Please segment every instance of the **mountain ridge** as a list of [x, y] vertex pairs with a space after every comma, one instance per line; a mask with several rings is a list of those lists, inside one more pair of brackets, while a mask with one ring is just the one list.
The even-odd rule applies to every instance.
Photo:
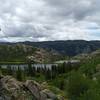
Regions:
[[90, 53], [99, 49], [100, 49], [100, 41], [98, 40], [89, 41], [83, 40], [64, 40], [66, 41], [62, 40], [64, 41], [50, 41], [36, 42], [29, 42], [31, 41], [20, 42], [13, 43], [7, 42], [0, 42], [0, 45], [13, 45], [11, 46], [18, 44], [24, 45], [22, 44], [26, 45], [38, 48], [40, 48], [44, 49], [48, 51], [54, 51], [59, 53], [60, 54], [68, 56], [75, 56], [80, 54], [89, 53]]
[[38, 47], [51, 50], [54, 50], [64, 55], [73, 56], [78, 55], [76, 54], [86, 53], [90, 53], [97, 50], [98, 49], [100, 49], [100, 41], [94, 40], [96, 41], [92, 41], [78, 40], [68, 40], [64, 41], [51, 41], [37, 42], [26, 42], [28, 41], [24, 42], [18, 42], [24, 44]]

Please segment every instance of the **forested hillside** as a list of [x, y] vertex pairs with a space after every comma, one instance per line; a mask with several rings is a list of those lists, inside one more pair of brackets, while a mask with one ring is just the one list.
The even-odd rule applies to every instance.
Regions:
[[100, 48], [100, 41], [91, 41], [77, 40], [71, 40], [67, 41], [54, 41], [40, 42], [22, 42], [25, 44], [38, 47], [51, 50], [54, 50], [64, 55], [73, 56], [78, 55], [76, 54], [86, 53], [90, 53]]
[[7, 43], [5, 44], [0, 44], [0, 63], [7, 62], [25, 62], [23, 63], [30, 61], [30, 62], [41, 63], [48, 63], [56, 61], [54, 60], [59, 60], [65, 57], [63, 57], [63, 56], [56, 52], [47, 50], [40, 48], [28, 45], [17, 43], [15, 44], [11, 43]]

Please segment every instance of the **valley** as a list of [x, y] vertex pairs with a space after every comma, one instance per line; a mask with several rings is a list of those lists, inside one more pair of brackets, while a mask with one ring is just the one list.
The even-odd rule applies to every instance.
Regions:
[[[75, 48], [70, 48], [69, 47], [70, 52], [73, 49], [73, 52], [75, 52], [77, 47], [79, 48], [76, 50], [81, 52], [76, 52], [79, 54], [66, 55], [68, 54], [63, 53], [57, 49], [53, 49], [52, 47], [48, 48], [47, 46], [45, 47], [33, 45], [35, 43], [29, 44], [25, 44], [29, 42], [24, 42], [26, 43], [8, 43], [0, 44], [0, 95], [0, 99], [3, 100], [14, 100], [49, 100], [47, 99], [54, 100], [99, 100], [100, 98], [100, 55], [99, 42], [95, 42], [95, 47], [91, 42], [90, 42], [87, 47], [80, 47], [84, 45], [83, 44], [80, 46], [75, 44]], [[63, 48], [68, 48], [68, 45], [65, 45], [67, 46]], [[90, 44], [91, 43], [91, 48], [92, 49], [87, 49], [90, 48]], [[64, 49], [66, 52], [67, 53], [66, 49]], [[73, 44], [74, 44], [75, 40], [74, 43], [72, 40]], [[70, 46], [72, 45], [71, 43]], [[89, 99], [86, 98], [91, 98]]]

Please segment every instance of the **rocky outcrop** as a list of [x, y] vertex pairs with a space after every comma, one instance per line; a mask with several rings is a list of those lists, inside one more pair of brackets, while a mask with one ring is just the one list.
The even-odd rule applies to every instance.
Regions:
[[52, 100], [56, 100], [57, 98], [57, 96], [49, 90], [45, 89], [41, 91], [41, 94], [43, 94], [47, 97], [45, 98], [51, 98]]
[[45, 63], [49, 62], [48, 63], [61, 59], [61, 55], [55, 51], [56, 52], [52, 51], [49, 51], [41, 48], [37, 48], [37, 49], [33, 54], [26, 57], [27, 60], [29, 61], [33, 61], [39, 63], [44, 63], [47, 62]]
[[7, 77], [2, 77], [0, 80], [0, 100], [28, 100], [29, 97], [32, 97], [31, 93], [28, 91], [26, 91], [24, 85], [23, 87], [23, 83], [17, 81], [17, 80], [10, 76], [5, 76]]
[[20, 82], [13, 78], [14, 77], [8, 76], [0, 76], [0, 100], [58, 100], [56, 95], [49, 90], [44, 88], [38, 83], [34, 81], [30, 80], [28, 80], [24, 83], [25, 82]]
[[27, 82], [26, 80], [25, 87], [27, 87], [29, 91], [33, 94], [35, 98], [39, 100], [40, 99], [40, 95], [41, 87], [40, 86], [37, 82], [29, 80]]
[[25, 85], [29, 90], [32, 94], [32, 96], [33, 94], [36, 99], [37, 100], [49, 100], [47, 99], [53, 100], [57, 100], [57, 96], [49, 90], [47, 89], [43, 89], [41, 86], [41, 85], [34, 81], [33, 81], [30, 80], [26, 81]]

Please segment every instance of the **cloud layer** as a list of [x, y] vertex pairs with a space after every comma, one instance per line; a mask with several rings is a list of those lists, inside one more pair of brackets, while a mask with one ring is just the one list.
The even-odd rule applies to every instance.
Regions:
[[100, 1], [98, 0], [0, 0], [0, 25], [1, 29], [0, 36], [0, 41], [7, 41], [11, 42], [22, 41], [39, 41], [58, 40], [67, 40], [72, 39], [70, 40], [76, 39], [95, 40], [97, 39], [100, 40], [100, 5], [99, 7]]

